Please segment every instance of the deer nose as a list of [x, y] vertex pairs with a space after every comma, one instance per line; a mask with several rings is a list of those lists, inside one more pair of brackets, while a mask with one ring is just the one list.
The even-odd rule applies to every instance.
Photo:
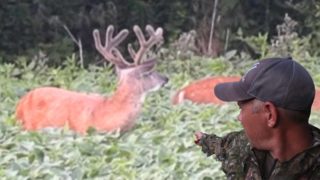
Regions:
[[163, 84], [165, 84], [168, 83], [169, 79], [168, 77], [164, 77], [164, 79], [165, 83]]
[[166, 85], [168, 83], [169, 79], [168, 77], [164, 76], [163, 75], [162, 81], [163, 79], [163, 83], [161, 85], [162, 87]]

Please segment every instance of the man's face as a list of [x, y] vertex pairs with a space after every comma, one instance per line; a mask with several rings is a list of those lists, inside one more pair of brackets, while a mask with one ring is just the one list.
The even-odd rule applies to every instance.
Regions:
[[252, 146], [258, 149], [263, 149], [263, 142], [268, 138], [267, 133], [268, 128], [267, 128], [264, 117], [263, 104], [263, 102], [253, 99], [254, 100], [241, 101], [237, 102], [240, 109], [240, 115], [239, 113], [238, 119], [241, 123], [248, 138]]

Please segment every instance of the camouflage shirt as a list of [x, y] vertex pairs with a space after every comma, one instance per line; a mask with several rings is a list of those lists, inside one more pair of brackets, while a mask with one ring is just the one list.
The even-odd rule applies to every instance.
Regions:
[[209, 156], [215, 154], [216, 159], [222, 162], [222, 169], [225, 173], [228, 180], [248, 179], [257, 180], [267, 179], [274, 180], [297, 180], [303, 179], [316, 180], [320, 180], [320, 130], [317, 128], [312, 126], [312, 131], [314, 139], [313, 146], [298, 154], [288, 161], [284, 162], [274, 161], [274, 163], [270, 169], [270, 172], [265, 172], [265, 163], [269, 154], [267, 151], [256, 150], [251, 147], [244, 131], [235, 132], [228, 134], [222, 138], [215, 135], [206, 135], [199, 141], [203, 152]]

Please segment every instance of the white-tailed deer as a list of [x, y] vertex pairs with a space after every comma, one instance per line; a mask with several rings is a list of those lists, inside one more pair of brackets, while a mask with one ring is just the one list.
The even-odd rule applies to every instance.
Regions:
[[188, 100], [194, 103], [199, 104], [223, 104], [223, 101], [220, 100], [214, 95], [213, 90], [215, 86], [219, 83], [236, 81], [240, 80], [241, 77], [237, 76], [216, 76], [214, 77], [210, 77], [198, 80], [195, 81], [177, 91], [175, 95], [172, 98], [172, 104], [175, 105], [179, 104], [186, 100]]
[[168, 78], [157, 73], [154, 69], [156, 63], [155, 59], [146, 60], [146, 52], [154, 45], [162, 41], [162, 28], [155, 29], [151, 26], [147, 24], [146, 29], [150, 38], [146, 40], [140, 28], [135, 25], [133, 29], [140, 43], [140, 49], [136, 52], [129, 44], [128, 49], [134, 63], [130, 63], [124, 59], [117, 47], [128, 35], [128, 30], [123, 30], [113, 37], [114, 27], [110, 26], [106, 29], [105, 46], [101, 44], [100, 34], [98, 30], [94, 30], [93, 33], [96, 49], [102, 54], [104, 58], [115, 65], [118, 78], [118, 82], [117, 89], [111, 97], [106, 97], [99, 95], [80, 93], [52, 87], [44, 87], [33, 90], [25, 95], [19, 102], [16, 109], [16, 117], [21, 123], [26, 130], [36, 130], [48, 127], [62, 127], [67, 126], [74, 131], [85, 134], [88, 128], [92, 127], [101, 132], [109, 132], [117, 130], [124, 131], [128, 130], [133, 127], [141, 109], [145, 96], [148, 92], [156, 90], [163, 86], [168, 80]]

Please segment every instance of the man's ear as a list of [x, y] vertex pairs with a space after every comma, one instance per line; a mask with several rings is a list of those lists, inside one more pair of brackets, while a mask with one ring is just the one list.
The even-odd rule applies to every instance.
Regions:
[[276, 107], [273, 103], [269, 102], [265, 102], [264, 104], [265, 114], [267, 122], [268, 127], [274, 128], [277, 125], [278, 121], [278, 116], [277, 112], [278, 114]]

